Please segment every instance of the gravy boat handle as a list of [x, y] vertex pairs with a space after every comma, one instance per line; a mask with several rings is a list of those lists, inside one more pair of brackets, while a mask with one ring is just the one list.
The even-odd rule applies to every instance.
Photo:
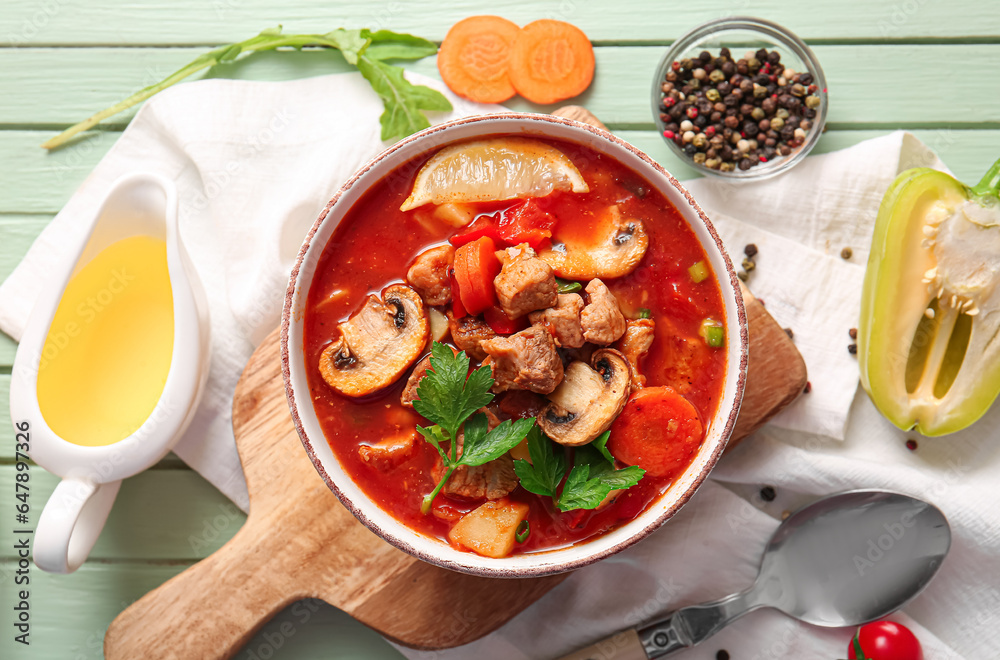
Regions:
[[47, 502], [38, 521], [33, 546], [34, 561], [44, 571], [65, 574], [73, 572], [85, 561], [93, 547], [104, 525], [120, 487], [121, 481], [99, 483], [80, 477], [70, 476], [60, 481]]

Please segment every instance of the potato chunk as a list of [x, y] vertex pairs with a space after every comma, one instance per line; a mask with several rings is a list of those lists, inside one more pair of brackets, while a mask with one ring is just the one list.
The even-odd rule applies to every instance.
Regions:
[[495, 558], [501, 558], [509, 555], [514, 546], [517, 527], [528, 515], [530, 505], [506, 500], [489, 501], [467, 514], [453, 526], [448, 535], [450, 541], [483, 556]]

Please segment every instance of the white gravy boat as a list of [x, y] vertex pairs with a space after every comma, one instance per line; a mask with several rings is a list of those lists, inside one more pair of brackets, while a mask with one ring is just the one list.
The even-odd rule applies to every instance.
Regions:
[[[178, 227], [176, 187], [172, 181], [157, 174], [142, 173], [125, 176], [116, 181], [93, 219], [85, 238], [68, 259], [50, 274], [50, 280], [32, 309], [14, 360], [10, 397], [11, 418], [19, 430], [28, 422], [29, 455], [37, 464], [62, 478], [38, 519], [34, 542], [34, 562], [46, 572], [67, 573], [75, 571], [88, 556], [102, 529], [123, 479], [152, 466], [168, 453], [192, 420], [207, 377], [209, 360], [209, 329], [207, 304], [202, 286], [181, 242]], [[103, 250], [119, 240], [138, 235], [164, 239], [173, 306], [173, 347], [165, 385], [151, 414], [132, 435], [104, 446], [84, 446], [64, 440], [47, 425], [39, 406], [37, 384], [43, 348], [61, 298], [70, 279]]]

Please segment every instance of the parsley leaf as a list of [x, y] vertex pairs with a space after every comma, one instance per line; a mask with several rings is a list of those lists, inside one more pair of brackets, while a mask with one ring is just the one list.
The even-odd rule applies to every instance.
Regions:
[[618, 470], [604, 459], [599, 448], [589, 446], [577, 447], [574, 463], [561, 493], [555, 504], [563, 512], [575, 509], [595, 509], [612, 490], [628, 488], [637, 484], [645, 474], [645, 470], [637, 466], [631, 466]]
[[615, 459], [610, 453], [606, 446], [610, 436], [610, 430], [605, 432], [591, 443], [590, 445], [597, 449], [612, 467], [615, 463]]
[[[470, 360], [464, 351], [456, 353], [447, 345], [436, 342], [431, 347], [430, 369], [419, 382], [413, 404], [415, 411], [435, 424], [428, 427], [417, 427], [417, 431], [438, 451], [447, 470], [432, 492], [425, 496], [421, 508], [424, 513], [428, 512], [434, 499], [458, 466], [478, 466], [500, 457], [523, 440], [525, 436], [535, 425], [535, 419], [506, 420], [490, 431], [487, 416], [476, 412], [492, 401], [494, 395], [490, 391], [494, 381], [490, 367], [482, 367], [469, 374]], [[464, 434], [462, 442], [462, 454], [458, 456], [458, 441], [460, 428]], [[450, 456], [444, 447], [445, 443], [450, 444]]]
[[456, 440], [458, 430], [464, 421], [476, 411], [492, 401], [493, 395], [489, 392], [494, 382], [490, 367], [481, 367], [467, 377], [470, 361], [464, 351], [456, 354], [446, 345], [436, 342], [432, 345], [431, 370], [419, 382], [416, 393], [418, 398], [413, 402], [414, 408], [420, 415], [440, 426], [446, 433], [449, 440]]
[[[612, 490], [628, 488], [637, 484], [646, 473], [642, 468], [631, 466], [616, 471], [614, 459], [605, 447], [610, 434], [606, 432], [590, 444], [576, 447], [574, 457], [574, 464], [567, 476], [565, 455], [537, 426], [528, 433], [528, 446], [531, 462], [515, 459], [514, 466], [515, 472], [526, 490], [539, 495], [552, 497], [556, 507], [565, 512], [576, 509], [595, 509]], [[566, 477], [562, 490], [558, 493], [559, 483]]]
[[500, 457], [522, 441], [529, 430], [536, 427], [534, 418], [512, 420], [506, 420], [493, 429], [487, 432], [488, 422], [485, 414], [480, 413], [473, 416], [464, 425], [464, 438], [462, 454], [457, 463], [463, 465], [475, 466], [483, 464]]
[[514, 469], [523, 487], [530, 492], [540, 495], [556, 498], [558, 487], [566, 472], [566, 459], [561, 447], [556, 447], [542, 432], [536, 424], [527, 434], [527, 441], [531, 462], [521, 459], [514, 460]]

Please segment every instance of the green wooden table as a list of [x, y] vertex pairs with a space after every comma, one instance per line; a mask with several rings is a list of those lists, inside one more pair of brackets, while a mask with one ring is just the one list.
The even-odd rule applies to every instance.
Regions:
[[[666, 46], [686, 30], [706, 20], [732, 14], [754, 15], [784, 24], [810, 43], [827, 73], [831, 97], [828, 131], [819, 142], [818, 152], [835, 150], [898, 128], [908, 128], [933, 147], [960, 178], [973, 181], [994, 161], [1000, 149], [1000, 89], [995, 80], [1000, 55], [1000, 8], [969, 0], [821, 0], [805, 4], [770, 0], [702, 0], [685, 4], [638, 0], [530, 0], [383, 2], [315, 0], [3, 0], [0, 15], [0, 279], [7, 276], [35, 238], [118, 137], [132, 114], [115, 117], [95, 138], [49, 155], [38, 144], [59, 130], [161, 78], [209, 47], [238, 40], [281, 22], [289, 32], [324, 32], [337, 26], [383, 28], [409, 32], [440, 41], [454, 22], [471, 14], [496, 13], [523, 25], [540, 17], [573, 21], [595, 42], [597, 63], [595, 83], [578, 101], [592, 110], [616, 133], [644, 149], [682, 179], [692, 172], [669, 153], [653, 128], [648, 106], [649, 79]], [[30, 648], [14, 643], [11, 629], [16, 553], [13, 549], [14, 439], [9, 429], [0, 445], [0, 612], [0, 658], [99, 658], [106, 626], [130, 602], [223, 545], [244, 522], [244, 514], [174, 456], [125, 483], [103, 534], [87, 563], [72, 576], [53, 576], [34, 569], [31, 583], [32, 631]], [[387, 658], [400, 656], [376, 634], [327, 605], [309, 601], [293, 606], [265, 628], [240, 654], [239, 658]], [[208, 76], [278, 80], [349, 70], [339, 55], [323, 52], [265, 54], [208, 71]], [[16, 344], [0, 334], [0, 414], [7, 423], [7, 391]], [[33, 521], [57, 481], [38, 467], [32, 471]], [[414, 70], [438, 76], [431, 57], [412, 66]], [[509, 104], [516, 109], [549, 110], [518, 100]]]

